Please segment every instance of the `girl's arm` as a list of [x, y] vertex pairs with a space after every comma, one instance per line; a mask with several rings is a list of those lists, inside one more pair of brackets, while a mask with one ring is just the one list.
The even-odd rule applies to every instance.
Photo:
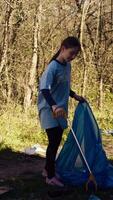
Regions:
[[70, 89], [70, 95], [69, 93], [70, 97], [74, 98], [75, 92], [74, 91]]
[[49, 89], [42, 89], [41, 91], [48, 104], [49, 104], [52, 110], [54, 117], [58, 117], [63, 116], [61, 117], [66, 117], [66, 114], [64, 109], [59, 107], [58, 107], [56, 103], [52, 97]]
[[77, 95], [74, 91], [70, 90], [70, 96], [76, 100], [82, 103], [86, 101], [86, 99], [84, 97]]
[[47, 102], [50, 106], [51, 107], [54, 105], [56, 105], [56, 103], [52, 97], [49, 89], [42, 89], [41, 91], [43, 95]]

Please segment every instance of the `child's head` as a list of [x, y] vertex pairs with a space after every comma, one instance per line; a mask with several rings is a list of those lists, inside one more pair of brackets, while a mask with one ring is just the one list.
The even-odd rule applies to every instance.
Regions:
[[64, 39], [62, 43], [61, 44], [60, 50], [59, 53], [66, 62], [70, 62], [71, 61], [75, 58], [79, 51], [80, 51], [81, 47], [79, 40], [75, 37], [69, 37], [65, 39]]
[[69, 62], [73, 60], [76, 56], [80, 50], [81, 48], [81, 46], [79, 40], [75, 37], [72, 36], [68, 37], [62, 41], [61, 46], [59, 50], [53, 57], [51, 60], [51, 62], [54, 58], [55, 59], [60, 55], [64, 61]]

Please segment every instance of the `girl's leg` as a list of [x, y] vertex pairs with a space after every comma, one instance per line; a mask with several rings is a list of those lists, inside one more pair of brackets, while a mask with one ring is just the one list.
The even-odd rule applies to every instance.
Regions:
[[46, 155], [46, 162], [45, 169], [47, 170], [48, 178], [50, 179], [55, 176], [55, 162], [56, 154], [62, 138], [63, 130], [61, 127], [54, 127], [56, 128], [46, 129], [46, 130], [48, 138], [49, 143], [47, 148]]

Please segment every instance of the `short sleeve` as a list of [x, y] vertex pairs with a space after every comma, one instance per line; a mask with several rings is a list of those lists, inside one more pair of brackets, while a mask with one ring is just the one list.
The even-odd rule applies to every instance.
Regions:
[[39, 86], [40, 90], [45, 89], [49, 89], [50, 91], [54, 78], [55, 78], [56, 70], [56, 66], [54, 62], [51, 62], [47, 67], [45, 71], [44, 71], [40, 80], [40, 85]]

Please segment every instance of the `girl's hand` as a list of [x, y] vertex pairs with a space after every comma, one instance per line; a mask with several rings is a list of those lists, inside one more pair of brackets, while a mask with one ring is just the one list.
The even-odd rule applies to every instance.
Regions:
[[68, 118], [67, 117], [67, 115], [65, 111], [62, 107], [59, 107], [55, 105], [52, 106], [53, 115], [55, 118], [60, 117]]

